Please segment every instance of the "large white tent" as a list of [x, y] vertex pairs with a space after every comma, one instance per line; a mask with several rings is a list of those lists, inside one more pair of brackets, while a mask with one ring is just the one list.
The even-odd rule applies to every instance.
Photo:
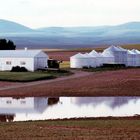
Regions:
[[87, 54], [83, 54], [79, 53], [71, 57], [70, 58], [70, 67], [73, 68], [78, 68], [89, 67], [93, 64], [91, 63], [95, 63], [91, 61], [94, 61], [92, 60], [94, 59]]
[[127, 50], [127, 64], [125, 65], [130, 66], [135, 66], [136, 64], [135, 65], [136, 61], [136, 54], [133, 52], [129, 50]]
[[87, 62], [86, 64], [88, 64], [84, 66], [91, 67], [96, 67], [97, 65], [97, 58], [95, 56], [91, 55], [90, 55], [87, 53], [86, 53], [82, 55], [86, 58]]
[[102, 65], [103, 63], [103, 56], [99, 53], [94, 50], [93, 50], [88, 54], [93, 57], [94, 57], [94, 58], [96, 61], [96, 67], [98, 67]]
[[114, 64], [115, 62], [115, 58], [113, 54], [109, 51], [103, 51], [105, 52], [101, 53], [102, 57], [103, 57], [102, 64]]
[[84, 66], [89, 67], [98, 67], [103, 65], [104, 64], [123, 64], [127, 66], [140, 66], [140, 51], [136, 50], [127, 50], [118, 46], [110, 46], [110, 47], [106, 49], [101, 53], [99, 53], [94, 50], [89, 53], [82, 54], [80, 53], [75, 55], [70, 58], [70, 64], [71, 68], [83, 68]]
[[139, 51], [135, 49], [133, 49], [132, 52], [135, 53], [135, 66], [140, 66], [140, 51]]
[[114, 57], [114, 63], [117, 64], [127, 64], [127, 50], [124, 49], [118, 46], [119, 47], [114, 46], [110, 46], [110, 47], [104, 50], [103, 53], [105, 53], [112, 54]]

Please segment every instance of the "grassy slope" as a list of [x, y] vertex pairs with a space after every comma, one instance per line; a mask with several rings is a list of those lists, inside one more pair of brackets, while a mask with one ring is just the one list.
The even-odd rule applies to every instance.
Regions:
[[42, 72], [0, 72], [0, 81], [8, 81], [23, 82], [34, 81], [38, 80], [49, 79], [55, 78], [61, 76], [63, 76], [69, 74], [69, 72], [65, 71], [58, 71], [60, 72], [54, 71], [44, 72], [40, 71]]
[[140, 133], [140, 119], [130, 119], [132, 120], [125, 118], [127, 119], [100, 119], [92, 120], [94, 119], [80, 120], [65, 120], [59, 121], [61, 120], [53, 121], [46, 121], [26, 122], [2, 123], [0, 125], [0, 138], [14, 140], [43, 140], [72, 140], [123, 140], [139, 140], [140, 138], [139, 131]]

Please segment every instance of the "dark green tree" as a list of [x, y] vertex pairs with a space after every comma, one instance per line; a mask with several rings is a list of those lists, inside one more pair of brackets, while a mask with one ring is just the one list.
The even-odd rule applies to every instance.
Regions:
[[16, 45], [12, 42], [14, 41], [8, 40], [8, 41], [5, 39], [0, 39], [0, 50], [15, 50], [16, 49]]

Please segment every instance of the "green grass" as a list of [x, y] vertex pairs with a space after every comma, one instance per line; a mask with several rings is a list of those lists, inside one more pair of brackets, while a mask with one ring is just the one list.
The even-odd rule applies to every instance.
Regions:
[[62, 61], [64, 62], [60, 63], [60, 68], [65, 69], [70, 68], [70, 61]]
[[34, 81], [47, 79], [51, 79], [56, 78], [61, 76], [65, 76], [70, 74], [70, 72], [62, 70], [58, 71], [45, 71], [29, 72], [0, 72], [0, 81], [4, 81], [19, 82], [25, 82]]
[[46, 121], [40, 121], [20, 122], [0, 123], [0, 139], [5, 140], [34, 140], [85, 140], [139, 140], [140, 138], [139, 131], [140, 133], [140, 120], [138, 119], [95, 119], [97, 120], [91, 119], [86, 119], [84, 120], [66, 120]]

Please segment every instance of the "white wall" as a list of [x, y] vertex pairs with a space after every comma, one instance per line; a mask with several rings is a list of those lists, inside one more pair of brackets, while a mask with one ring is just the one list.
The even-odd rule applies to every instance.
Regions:
[[[13, 65], [14, 66], [26, 67], [29, 71], [34, 71], [34, 59], [32, 58], [0, 58], [0, 70], [3, 71], [8, 70], [8, 71], [12, 69]], [[10, 65], [6, 64], [7, 60], [8, 61], [12, 63]], [[22, 65], [21, 62], [25, 62], [25, 65]]]
[[44, 57], [35, 57], [34, 60], [34, 70], [36, 70], [40, 68], [41, 69], [46, 68], [44, 67], [48, 67], [48, 62], [47, 64], [48, 58]]

